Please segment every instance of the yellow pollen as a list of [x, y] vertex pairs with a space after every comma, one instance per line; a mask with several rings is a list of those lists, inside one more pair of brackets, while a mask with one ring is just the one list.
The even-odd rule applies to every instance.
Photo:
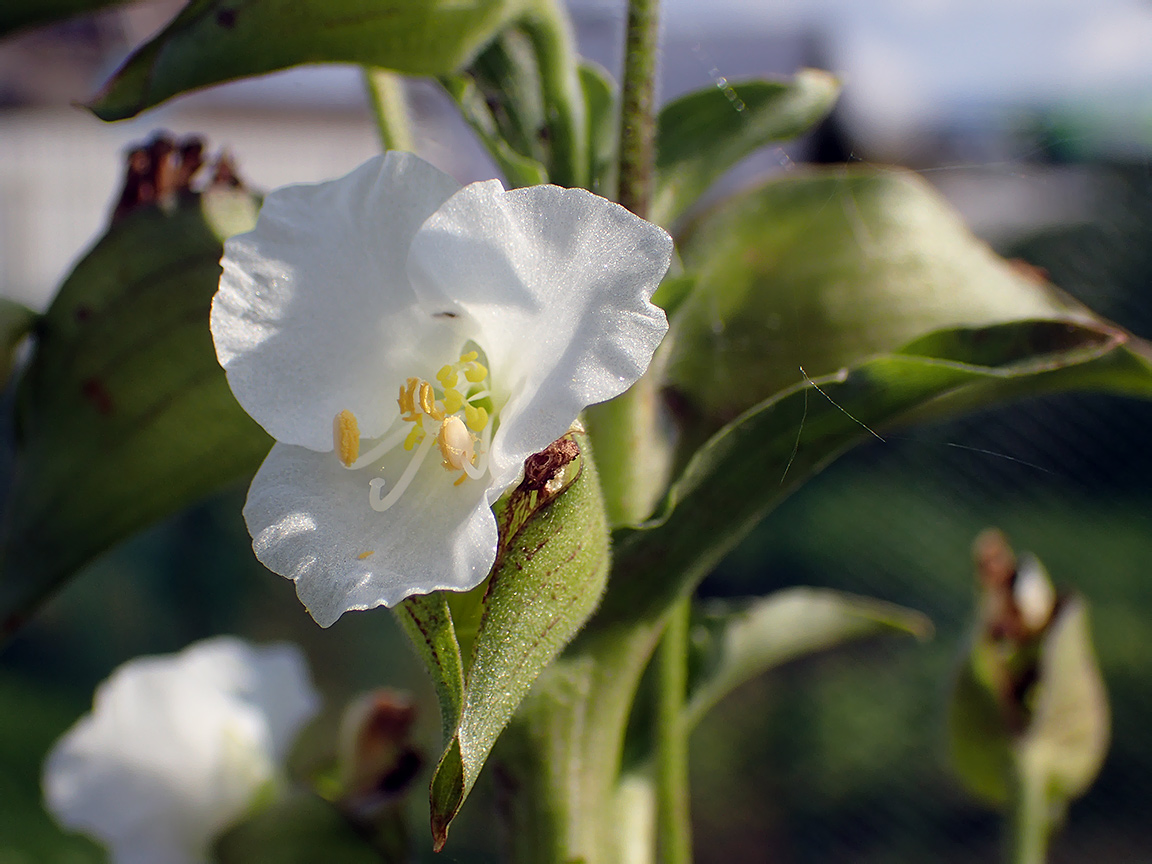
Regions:
[[336, 415], [333, 422], [333, 431], [334, 449], [338, 457], [345, 467], [349, 467], [355, 462], [359, 455], [360, 445], [360, 438], [357, 420], [351, 411], [344, 409]]
[[465, 403], [464, 407], [465, 419], [468, 427], [475, 432], [480, 432], [487, 426], [488, 420], [488, 414], [485, 408], [481, 406], [475, 406]]
[[477, 351], [471, 351], [460, 355], [460, 363], [467, 363], [475, 361], [479, 358], [479, 354]]
[[373, 555], [375, 550], [369, 550], [361, 553], [357, 556], [358, 560], [364, 560]]
[[488, 376], [488, 371], [485, 366], [472, 360], [464, 373], [467, 380], [472, 383], [478, 383], [484, 380]]

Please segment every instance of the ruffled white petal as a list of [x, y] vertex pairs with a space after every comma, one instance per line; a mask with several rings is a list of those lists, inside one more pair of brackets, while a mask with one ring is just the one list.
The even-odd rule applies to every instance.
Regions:
[[497, 526], [486, 497], [487, 484], [470, 480], [453, 487], [455, 476], [442, 469], [434, 449], [396, 504], [381, 514], [368, 505], [368, 480], [377, 475], [393, 483], [403, 472], [413, 455], [399, 447], [384, 457], [377, 473], [370, 469], [348, 471], [331, 455], [277, 443], [253, 480], [244, 512], [257, 557], [270, 569], [295, 581], [300, 599], [320, 626], [330, 626], [344, 611], [394, 605], [411, 594], [472, 588], [485, 578], [496, 556]]
[[290, 742], [301, 726], [318, 711], [319, 703], [300, 653], [291, 645], [253, 647], [233, 638], [224, 637], [200, 642], [177, 655], [136, 659], [120, 667], [97, 691], [92, 712], [79, 720], [53, 749], [45, 763], [43, 783], [47, 807], [63, 826], [90, 834], [107, 845], [116, 864], [206, 862], [213, 837], [243, 813], [261, 787], [275, 778]]
[[395, 390], [421, 357], [437, 363], [460, 342], [450, 326], [419, 309], [405, 271], [408, 245], [420, 226], [460, 186], [450, 177], [409, 153], [389, 153], [371, 160], [342, 179], [314, 185], [288, 187], [268, 194], [254, 230], [226, 241], [220, 289], [212, 305], [211, 327], [219, 359], [240, 405], [277, 440], [327, 452], [332, 449], [331, 419], [343, 409], [354, 412], [366, 437], [380, 436], [397, 416]]
[[525, 458], [561, 436], [584, 407], [620, 395], [643, 374], [667, 329], [666, 317], [649, 300], [669, 266], [673, 242], [663, 230], [584, 190], [544, 186], [504, 191], [495, 180], [464, 187], [432, 215], [412, 240], [408, 263], [411, 283], [426, 309], [453, 302], [479, 325], [477, 340], [487, 353], [494, 389], [511, 396], [500, 412], [500, 425], [491, 447], [491, 463], [497, 493], [514, 480]]

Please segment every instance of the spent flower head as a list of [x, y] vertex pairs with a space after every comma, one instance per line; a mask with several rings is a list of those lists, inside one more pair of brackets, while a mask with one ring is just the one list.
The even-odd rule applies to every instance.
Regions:
[[268, 195], [254, 231], [228, 240], [211, 321], [218, 356], [240, 405], [277, 440], [253, 482], [244, 511], [257, 556], [269, 568], [295, 581], [300, 598], [321, 626], [332, 624], [344, 611], [397, 603], [412, 594], [473, 588], [485, 578], [495, 559], [498, 529], [490, 505], [516, 481], [525, 460], [564, 434], [584, 407], [619, 395], [642, 375], [668, 326], [663, 312], [648, 301], [669, 266], [672, 243], [665, 231], [584, 190], [542, 186], [505, 191], [497, 180], [461, 187], [451, 178], [411, 154], [388, 152], [334, 182], [284, 188]]

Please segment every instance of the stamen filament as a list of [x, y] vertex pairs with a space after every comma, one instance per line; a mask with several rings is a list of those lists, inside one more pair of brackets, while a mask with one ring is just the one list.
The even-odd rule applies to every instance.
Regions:
[[345, 466], [349, 470], [357, 470], [372, 464], [388, 452], [403, 443], [408, 431], [405, 427], [401, 426], [390, 434], [385, 436], [380, 442], [350, 464]]
[[398, 500], [410, 484], [435, 441], [434, 436], [426, 436], [417, 449], [401, 476], [387, 494], [381, 497], [381, 492], [386, 483], [382, 478], [374, 478], [370, 481], [369, 504], [375, 512], [385, 512]]

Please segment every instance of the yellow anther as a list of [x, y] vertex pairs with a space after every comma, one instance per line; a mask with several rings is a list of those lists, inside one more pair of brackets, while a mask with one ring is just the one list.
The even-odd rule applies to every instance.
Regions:
[[368, 550], [361, 553], [357, 556], [358, 560], [364, 560], [373, 555], [376, 550]]
[[348, 410], [343, 410], [335, 416], [333, 423], [333, 433], [334, 449], [338, 457], [345, 467], [350, 467], [359, 456], [360, 442], [358, 423], [354, 415]]
[[417, 413], [414, 398], [416, 387], [419, 382], [417, 378], [411, 377], [407, 379], [406, 386], [401, 386], [398, 403], [401, 413], [409, 415]]
[[433, 388], [428, 382], [421, 381], [419, 385], [419, 406], [422, 411], [438, 421], [443, 420], [444, 416], [444, 412], [437, 408]]
[[444, 365], [437, 374], [436, 377], [445, 389], [454, 388], [458, 382], [458, 371], [453, 365]]
[[488, 422], [488, 414], [485, 408], [481, 406], [474, 406], [464, 403], [465, 420], [468, 427], [475, 432], [480, 432], [485, 428]]
[[488, 371], [486, 367], [478, 362], [471, 361], [464, 373], [467, 380], [472, 383], [478, 383], [484, 380], [488, 376]]
[[410, 431], [405, 439], [403, 446], [406, 451], [410, 451], [423, 440], [425, 433], [423, 427], [417, 422]]
[[452, 414], [459, 411], [465, 402], [464, 396], [457, 390], [449, 387], [445, 389], [443, 402], [445, 413]]
[[459, 486], [465, 482], [468, 478], [468, 473], [462, 473], [460, 477], [455, 480], [453, 484], [455, 486]]
[[467, 363], [472, 362], [478, 359], [479, 355], [478, 351], [470, 351], [460, 356], [460, 363]]

